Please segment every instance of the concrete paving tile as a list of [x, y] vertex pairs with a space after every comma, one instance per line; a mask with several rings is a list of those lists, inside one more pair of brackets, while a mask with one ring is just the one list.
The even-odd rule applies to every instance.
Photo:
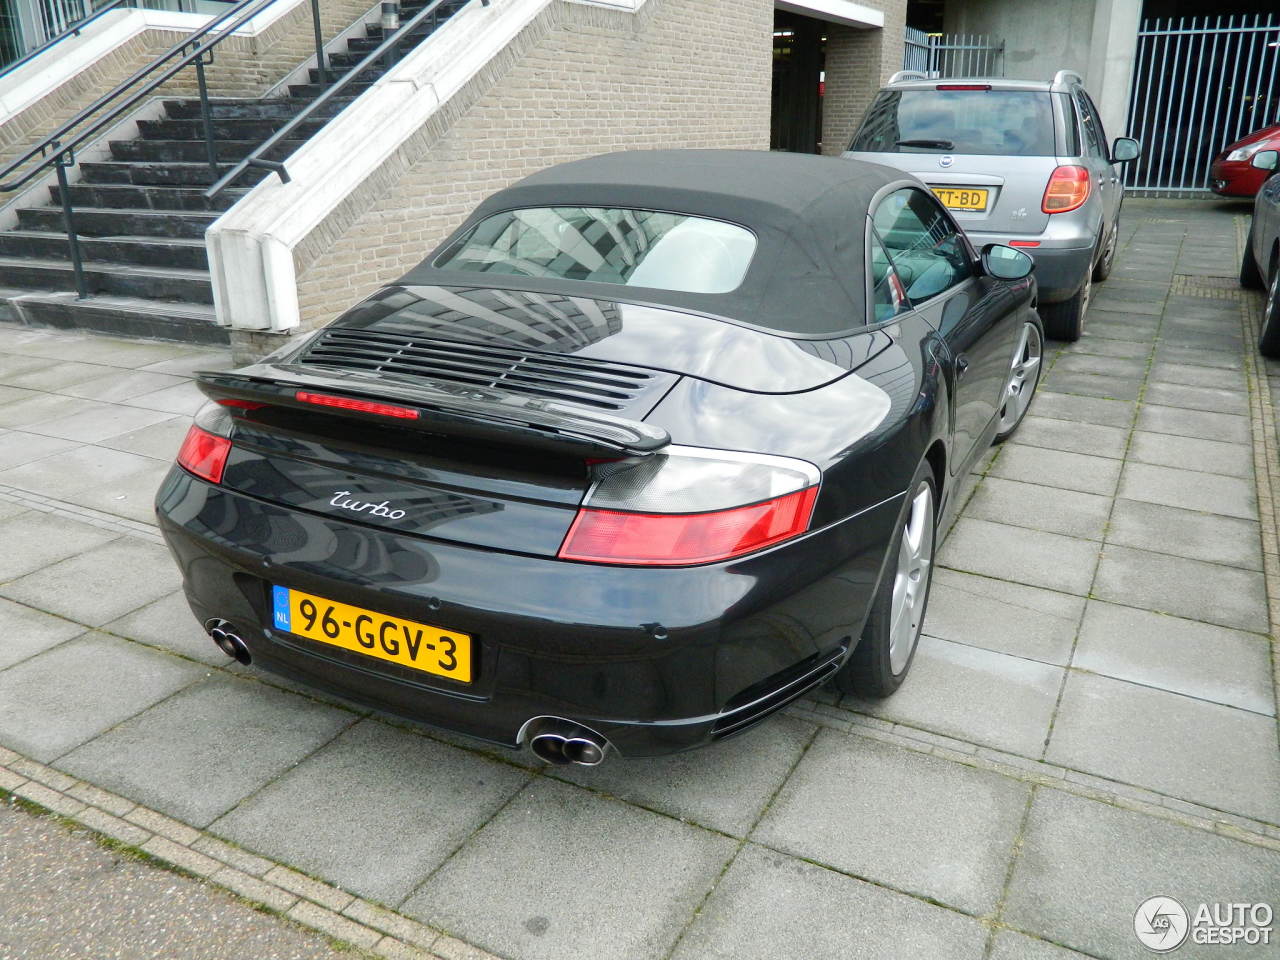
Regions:
[[0, 499], [0, 521], [8, 520], [25, 513], [31, 509], [25, 505], [15, 500]]
[[69, 383], [55, 392], [106, 402], [116, 403], [187, 382], [185, 378], [167, 374], [143, 371], [122, 371], [118, 368], [101, 366], [96, 368], [101, 371], [98, 376]]
[[1121, 461], [1109, 458], [1023, 445], [1013, 445], [1005, 448], [990, 471], [992, 476], [1106, 496], [1113, 494], [1121, 472]]
[[1115, 399], [1125, 401], [1133, 401], [1137, 399], [1143, 381], [1139, 378], [1121, 378], [1113, 376], [1063, 370], [1056, 365], [1045, 381], [1045, 388], [1060, 393]]
[[679, 944], [672, 960], [810, 960], [839, 957], [843, 960], [976, 960], [983, 956], [987, 931], [976, 919], [773, 852], [748, 845], [735, 860]]
[[1140, 381], [1145, 376], [1147, 367], [1144, 359], [1108, 357], [1070, 352], [1064, 352], [1053, 364], [1051, 374], [1065, 372], [1089, 374], [1100, 376]]
[[1109, 544], [1103, 553], [1092, 595], [1104, 600], [1259, 633], [1267, 631], [1265, 580], [1260, 573]]
[[909, 680], [889, 698], [872, 702], [846, 696], [841, 704], [859, 712], [1039, 760], [1047, 734], [1061, 684], [1063, 668], [925, 636], [921, 636]]
[[1108, 542], [1199, 560], [1256, 570], [1263, 570], [1260, 528], [1257, 522], [1138, 501], [1118, 499], [1111, 517], [1107, 537]]
[[1271, 679], [1270, 649], [1263, 636], [1094, 600], [1089, 601], [1072, 664], [1084, 670], [1246, 710], [1274, 716], [1276, 705]]
[[1147, 341], [1140, 342], [1109, 337], [1095, 336], [1087, 328], [1085, 334], [1069, 348], [1074, 355], [1094, 355], [1121, 358], [1146, 360], [1151, 352], [1151, 344]]
[[23, 605], [0, 599], [0, 671], [85, 632], [83, 626]]
[[[1160, 296], [1147, 299], [1139, 295], [1114, 293], [1104, 286], [1095, 294], [1090, 306], [1095, 310], [1130, 315], [1136, 314], [1157, 317], [1162, 311], [1165, 297], [1162, 289]], [[1152, 284], [1152, 286], [1164, 286], [1157, 284]]]
[[1243, 345], [1240, 334], [1230, 335], [1215, 331], [1207, 331], [1169, 324], [1163, 326], [1158, 343], [1162, 346], [1182, 347], [1189, 349], [1203, 349], [1217, 351], [1242, 351]]
[[553, 960], [602, 960], [664, 957], [735, 851], [734, 840], [555, 781], [537, 778], [401, 906], [401, 911], [500, 955]]
[[51, 368], [58, 362], [53, 358], [37, 357], [21, 354], [17, 355], [6, 351], [0, 354], [0, 382], [7, 385], [10, 380], [32, 371]]
[[1253, 478], [1253, 451], [1250, 445], [1140, 431], [1134, 431], [1129, 454], [1131, 460], [1140, 462], [1249, 479]]
[[39, 391], [8, 386], [4, 385], [0, 385], [0, 405], [12, 402], [19, 400], [32, 398], [39, 395]]
[[1008, 930], [1001, 930], [997, 934], [987, 960], [1071, 960], [1087, 956], [1078, 952]]
[[1236, 443], [1251, 443], [1251, 435], [1249, 419], [1239, 415], [1144, 404], [1139, 416], [1137, 425], [1139, 430]]
[[6, 376], [4, 379], [5, 385], [50, 393], [67, 393], [66, 387], [92, 380], [114, 372], [113, 368], [94, 364], [89, 364], [72, 361], [65, 361]]
[[1155, 382], [1148, 385], [1144, 398], [1146, 402], [1165, 406], [1247, 416], [1249, 412], [1248, 397], [1246, 392], [1210, 387]]
[[76, 555], [118, 538], [118, 533], [68, 519], [59, 515], [35, 511], [30, 511], [0, 523], [0, 543], [5, 546], [0, 552], [0, 582], [14, 579], [71, 556]]
[[1256, 495], [1253, 481], [1223, 475], [1141, 463], [1127, 463], [1118, 489], [1120, 497], [1253, 521], [1258, 516]]
[[1140, 316], [1130, 313], [1091, 308], [1086, 321], [1086, 329], [1094, 336], [1138, 342], [1148, 342], [1154, 338], [1160, 322], [1157, 316], [1148, 314]]
[[[168, 419], [172, 414], [161, 411], [120, 405], [77, 400], [78, 403], [94, 404], [94, 408], [51, 419], [46, 419], [28, 426], [31, 432], [89, 443], [93, 443]], [[5, 408], [0, 408], [1, 418]]]
[[157, 391], [136, 396], [124, 401], [127, 405], [189, 416], [193, 416], [209, 400], [192, 381], [187, 380]]
[[[1009, 924], [1095, 956], [1127, 960], [1141, 960], [1152, 955], [1134, 936], [1134, 913], [1141, 903], [1157, 893], [1173, 897], [1193, 911], [1200, 902], [1276, 902], [1280, 897], [1280, 853], [1051, 789], [1039, 789], [1033, 801], [1029, 824], [1014, 871], [1003, 919]], [[1237, 943], [1223, 951], [1247, 960], [1274, 956], [1275, 943], [1261, 948]], [[1172, 738], [1161, 736], [1157, 752], [1165, 754], [1177, 749]]]
[[814, 726], [789, 717], [775, 716], [740, 736], [697, 750], [654, 759], [629, 758], [619, 763], [608, 762], [593, 768], [575, 767], [547, 768], [551, 775], [687, 821], [736, 836], [745, 836], [793, 767], [814, 732]]
[[205, 370], [221, 371], [235, 368], [229, 349], [215, 349], [211, 350], [190, 350], [171, 359], [163, 360], [148, 364], [138, 369], [150, 372], [156, 372], [191, 377], [197, 372]]
[[25, 351], [30, 355], [47, 357], [61, 361], [70, 360], [126, 368], [136, 368], [188, 355], [191, 348], [175, 343], [135, 340], [105, 336], [82, 336], [59, 341], [51, 341], [31, 345]]
[[61, 395], [41, 393], [31, 397], [0, 405], [0, 427], [27, 429], [31, 432], [44, 433], [30, 428], [51, 420], [98, 411], [106, 406], [89, 400]]
[[1186, 364], [1165, 362], [1153, 364], [1148, 378], [1151, 383], [1167, 383], [1241, 391], [1248, 390], [1243, 372]]
[[939, 552], [938, 561], [943, 567], [1086, 596], [1093, 577], [1099, 551], [1097, 543], [990, 521], [961, 517]]
[[908, 893], [923, 896], [978, 915], [990, 913], [996, 905], [1031, 788], [1022, 782], [885, 743], [823, 730], [751, 837], [756, 842]]
[[[132, 718], [61, 758], [59, 768], [201, 829], [327, 742], [355, 719], [351, 714], [251, 681], [215, 674]], [[187, 671], [207, 675], [207, 669], [154, 651], [145, 651]]]
[[68, 498], [70, 502], [128, 519], [154, 525], [156, 521], [154, 505], [156, 493], [172, 464], [144, 457], [139, 459], [146, 461], [138, 470], [109, 484], [103, 484], [83, 489]]
[[210, 830], [255, 851], [325, 879], [347, 891], [385, 903], [399, 903], [528, 781], [528, 773], [378, 722], [364, 720], [347, 729], [333, 741], [217, 820]]
[[194, 616], [182, 591], [178, 590], [106, 624], [103, 629], [114, 634], [168, 650], [181, 656], [219, 667], [227, 666], [233, 663], [210, 639]]
[[1070, 671], [1045, 758], [1049, 762], [1256, 819], [1280, 823], [1280, 756], [1276, 749], [1275, 718], [1107, 677]]
[[89, 633], [55, 647], [0, 672], [0, 743], [42, 762], [48, 762], [198, 679], [203, 672], [200, 667], [113, 637]]
[[[1112, 504], [1110, 497], [1005, 479], [990, 475], [979, 485], [964, 511], [965, 516], [1032, 528], [1087, 539], [1101, 539]], [[1006, 454], [1015, 448], [1006, 445]]]
[[48, 456], [77, 448], [79, 442], [15, 430], [3, 433], [0, 437], [0, 471], [41, 459]]
[[1130, 402], [1057, 393], [1045, 390], [1037, 393], [1034, 409], [1038, 416], [1064, 420], [1074, 420], [1124, 428], [1130, 427], [1134, 414], [1134, 404]]
[[113, 450], [89, 444], [80, 445], [72, 441], [56, 441], [68, 444], [70, 448], [21, 465], [0, 471], [0, 483], [62, 500], [69, 500], [75, 494], [86, 489], [111, 486], [144, 470], [154, 468], [157, 461], [135, 454]]
[[1231, 370], [1243, 370], [1243, 361], [1239, 352], [1234, 350], [1208, 349], [1198, 347], [1167, 344], [1158, 344], [1152, 355], [1156, 363], [1176, 363], [1221, 368]]
[[1083, 598], [1008, 582], [943, 569], [935, 572], [924, 629], [929, 636], [1057, 665], [1067, 665], [1085, 602]]
[[173, 461], [190, 427], [191, 418], [183, 416], [176, 416], [167, 420], [101, 441], [99, 445], [114, 449], [140, 454], [169, 463]]
[[1023, 421], [1014, 437], [1009, 443], [1029, 445], [1092, 455], [1119, 458], [1124, 456], [1129, 431], [1121, 428], [1070, 420], [1062, 420], [1028, 415]]
[[0, 587], [0, 594], [19, 601], [91, 626], [102, 625], [170, 593], [180, 585], [180, 575], [167, 550], [159, 545], [131, 538], [122, 538], [32, 572]]

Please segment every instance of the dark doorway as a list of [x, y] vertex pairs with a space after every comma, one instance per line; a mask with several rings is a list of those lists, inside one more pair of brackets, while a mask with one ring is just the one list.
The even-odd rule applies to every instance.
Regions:
[[775, 15], [771, 127], [771, 149], [799, 153], [820, 153], [821, 125], [821, 86], [824, 56], [824, 25], [821, 21], [779, 10]]

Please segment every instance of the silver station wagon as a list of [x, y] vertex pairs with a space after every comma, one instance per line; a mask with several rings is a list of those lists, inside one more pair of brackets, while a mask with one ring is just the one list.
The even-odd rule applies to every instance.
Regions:
[[1122, 136], [1109, 145], [1097, 111], [1078, 74], [1061, 70], [1051, 82], [998, 79], [929, 79], [919, 72], [903, 71], [894, 75], [873, 101], [845, 157], [888, 165], [921, 178], [950, 210], [978, 249], [991, 242], [1017, 247], [1034, 257], [1039, 291], [1038, 310], [1048, 337], [1072, 342], [1081, 336], [1094, 282], [1108, 278], [1116, 253], [1123, 188], [1117, 165], [1135, 159], [1141, 151], [1137, 141]]

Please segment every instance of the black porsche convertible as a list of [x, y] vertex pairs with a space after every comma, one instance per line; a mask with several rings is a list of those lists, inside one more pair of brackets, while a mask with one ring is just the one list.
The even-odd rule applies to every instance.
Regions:
[[552, 167], [490, 197], [422, 264], [327, 325], [250, 367], [198, 376], [211, 402], [198, 414], [156, 502], [163, 533], [182, 571], [192, 611], [228, 655], [389, 712], [513, 747], [527, 746], [548, 762], [597, 764], [611, 752], [645, 757], [694, 747], [738, 733], [823, 682], [873, 697], [891, 694], [907, 675], [925, 616], [938, 531], [946, 527], [962, 479], [985, 448], [1016, 430], [1037, 386], [1043, 344], [1030, 258], [1006, 246], [974, 250], [944, 208], [918, 180], [885, 167], [845, 160], [747, 151], [624, 152]]

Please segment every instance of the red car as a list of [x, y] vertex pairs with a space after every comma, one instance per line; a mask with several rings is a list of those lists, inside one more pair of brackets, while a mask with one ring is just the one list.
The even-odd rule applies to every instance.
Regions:
[[1267, 172], [1251, 166], [1250, 161], [1254, 154], [1262, 150], [1280, 149], [1280, 124], [1263, 128], [1228, 146], [1215, 158], [1210, 171], [1209, 187], [1214, 193], [1229, 197], [1254, 197], [1268, 176]]

